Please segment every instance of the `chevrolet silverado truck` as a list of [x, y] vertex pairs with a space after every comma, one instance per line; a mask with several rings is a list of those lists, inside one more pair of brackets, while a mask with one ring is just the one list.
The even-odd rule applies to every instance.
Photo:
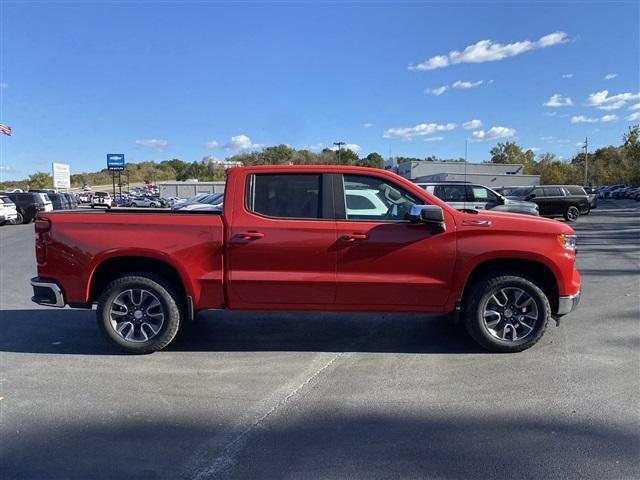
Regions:
[[91, 308], [97, 303], [97, 322], [104, 335], [129, 353], [149, 353], [166, 347], [174, 338], [183, 323], [193, 320], [199, 311], [210, 309], [277, 311], [410, 312], [451, 315], [482, 347], [495, 352], [517, 352], [533, 346], [542, 336], [551, 318], [558, 319], [572, 311], [580, 299], [580, 276], [575, 267], [576, 234], [568, 225], [554, 220], [513, 213], [455, 209], [409, 181], [385, 170], [335, 165], [331, 166], [260, 166], [229, 169], [222, 208], [219, 212], [133, 210], [40, 212], [35, 223], [37, 275], [32, 281], [34, 303], [56, 307]]

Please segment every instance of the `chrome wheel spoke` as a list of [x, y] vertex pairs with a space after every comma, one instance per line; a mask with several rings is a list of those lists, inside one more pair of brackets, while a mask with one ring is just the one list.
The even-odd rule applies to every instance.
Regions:
[[485, 302], [482, 308], [484, 325], [489, 335], [506, 342], [513, 342], [521, 340], [535, 331], [535, 326], [539, 319], [539, 309], [535, 299], [526, 289], [515, 287], [504, 287], [494, 292]]
[[143, 288], [134, 288], [122, 291], [112, 302], [110, 310], [110, 323], [112, 328], [120, 337], [129, 342], [147, 342], [159, 334], [164, 324], [164, 310], [163, 305], [155, 294]]

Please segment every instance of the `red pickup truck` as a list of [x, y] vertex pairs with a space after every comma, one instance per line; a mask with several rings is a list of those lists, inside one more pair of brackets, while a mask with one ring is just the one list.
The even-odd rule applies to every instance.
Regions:
[[551, 317], [559, 318], [573, 310], [580, 298], [580, 277], [575, 268], [576, 234], [568, 225], [554, 220], [504, 212], [456, 210], [407, 180], [383, 170], [343, 166], [263, 166], [229, 169], [222, 212], [176, 212], [118, 209], [107, 212], [77, 211], [40, 213], [35, 224], [38, 276], [32, 280], [34, 303], [58, 307], [91, 308], [96, 302], [98, 325], [108, 338], [129, 352], [144, 353], [162, 349], [171, 342], [183, 322], [192, 320], [200, 310], [210, 309], [451, 313], [478, 343], [490, 351], [513, 352], [527, 349], [541, 338]]

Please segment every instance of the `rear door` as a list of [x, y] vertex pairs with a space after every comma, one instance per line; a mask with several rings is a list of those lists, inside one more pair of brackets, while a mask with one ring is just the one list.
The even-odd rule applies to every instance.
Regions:
[[228, 278], [230, 303], [236, 308], [268, 308], [277, 305], [301, 305], [312, 308], [326, 308], [334, 302], [336, 287], [336, 225], [333, 216], [333, 197], [331, 193], [331, 175], [318, 173], [257, 173], [247, 176], [245, 188], [243, 205], [234, 205], [233, 221], [228, 227]]
[[[448, 231], [434, 234], [422, 223], [414, 223], [405, 219], [412, 205], [424, 203], [418, 197], [386, 179], [374, 175], [346, 174], [335, 189], [337, 226], [337, 287], [336, 300], [337, 308], [350, 306], [366, 307], [374, 304], [382, 309], [409, 310], [422, 307], [443, 305], [449, 293], [449, 285], [455, 261], [455, 231], [452, 218], [446, 218]], [[385, 205], [385, 210], [375, 211], [363, 203], [359, 205], [348, 199], [348, 195], [359, 190], [368, 194], [375, 192], [377, 201]]]
[[562, 215], [566, 209], [568, 205], [568, 199], [565, 195], [563, 189], [559, 187], [547, 187], [543, 187], [543, 188], [548, 215]]

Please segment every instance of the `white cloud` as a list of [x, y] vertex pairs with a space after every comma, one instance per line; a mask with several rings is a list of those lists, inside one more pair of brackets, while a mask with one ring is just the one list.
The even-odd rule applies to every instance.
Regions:
[[449, 85], [444, 85], [440, 87], [425, 90], [425, 93], [430, 94], [437, 96], [441, 95], [451, 88], [460, 89], [469, 89], [477, 87], [485, 82], [481, 80], [475, 82], [469, 81], [463, 81], [459, 80]]
[[487, 131], [481, 130], [472, 132], [472, 140], [477, 141], [489, 140], [499, 138], [510, 138], [515, 136], [517, 132], [516, 129], [499, 126], [494, 126]]
[[527, 40], [506, 44], [495, 43], [490, 40], [482, 40], [474, 44], [467, 46], [462, 52], [454, 50], [450, 51], [448, 55], [440, 55], [432, 57], [422, 63], [408, 66], [410, 70], [431, 70], [439, 68], [443, 68], [454, 64], [467, 63], [479, 63], [502, 60], [502, 59], [518, 55], [533, 50], [545, 48], [567, 42], [567, 34], [563, 32], [556, 32], [544, 36], [536, 41], [531, 41]]
[[430, 123], [430, 124], [423, 123], [413, 127], [393, 128], [386, 130], [383, 134], [383, 138], [399, 138], [409, 140], [415, 137], [429, 135], [438, 132], [447, 131], [455, 129], [457, 125], [455, 123], [441, 124]]
[[555, 137], [551, 136], [544, 136], [539, 138], [541, 138], [541, 140], [545, 141], [549, 141], [553, 139]]
[[146, 147], [150, 148], [159, 149], [159, 150], [164, 148], [168, 145], [168, 141], [164, 139], [140, 139], [135, 141], [136, 144]]
[[632, 105], [627, 109], [631, 110], [640, 110], [640, 103], [635, 103], [637, 104]]
[[577, 116], [572, 116], [570, 122], [575, 124], [578, 123], [596, 123], [600, 122], [604, 123], [616, 121], [618, 117], [615, 115], [605, 115], [599, 118], [587, 117], [583, 115], [579, 115]]
[[258, 148], [261, 146], [258, 144], [254, 144], [248, 136], [243, 134], [231, 137], [230, 141], [225, 144], [224, 147], [229, 150], [241, 150], [254, 148]]
[[365, 123], [363, 125], [364, 128], [370, 128], [374, 126], [374, 124], [369, 122]]
[[219, 144], [217, 141], [213, 140], [206, 142], [205, 146], [207, 149], [211, 149], [211, 150], [219, 148]]
[[454, 82], [451, 86], [452, 88], [463, 89], [467, 89], [474, 88], [482, 84], [484, 80], [480, 80], [475, 82], [469, 81], [458, 81]]
[[[342, 150], [350, 150], [354, 152], [354, 153], [358, 153], [361, 149], [361, 146], [360, 146], [356, 144], [348, 143], [343, 145], [342, 146]], [[337, 146], [333, 146], [332, 148], [331, 146], [331, 150], [335, 151], [339, 150]]]
[[553, 94], [545, 104], [543, 105], [549, 107], [556, 107], [569, 106], [574, 105], [570, 97], [564, 97], [560, 94]]
[[557, 114], [557, 112], [555, 111], [548, 111], [543, 113], [545, 114], [543, 115], [548, 116], [556, 116]]
[[446, 92], [449, 88], [450, 87], [446, 85], [444, 86], [443, 86], [431, 89], [427, 89], [424, 93], [429, 93], [436, 96], [439, 96]]
[[467, 122], [464, 122], [462, 125], [464, 129], [474, 129], [482, 127], [482, 121], [478, 119], [474, 119]]
[[564, 74], [560, 77], [564, 79], [569, 79], [573, 77], [575, 75], [571, 73], [567, 74]]
[[637, 111], [625, 117], [625, 120], [630, 121], [639, 121], [640, 119], [640, 111]]
[[540, 148], [536, 147], [530, 147], [526, 149], [525, 150], [525, 151], [529, 151], [529, 150], [535, 153], [536, 152], [540, 151]]
[[586, 104], [593, 107], [604, 110], [614, 110], [625, 106], [628, 101], [635, 100], [640, 98], [640, 93], [630, 93], [628, 92], [610, 96], [608, 90], [605, 90], [590, 94], [587, 99]]
[[7, 165], [0, 165], [0, 172], [13, 172], [17, 171], [12, 167]]
[[584, 142], [578, 142], [574, 145], [577, 147], [584, 148]]
[[436, 136], [434, 137], [429, 137], [423, 140], [426, 142], [439, 141], [445, 140], [444, 139], [444, 137], [440, 136]]
[[611, 74], [607, 74], [604, 78], [604, 80], [608, 80], [616, 78], [619, 75], [616, 73], [609, 73]]

